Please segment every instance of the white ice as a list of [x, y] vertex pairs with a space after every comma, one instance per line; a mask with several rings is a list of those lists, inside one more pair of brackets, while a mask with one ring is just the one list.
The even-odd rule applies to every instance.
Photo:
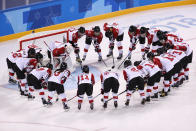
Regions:
[[[172, 131], [196, 131], [196, 61], [193, 56], [193, 62], [190, 67], [190, 79], [177, 89], [173, 89], [167, 98], [160, 98], [156, 101], [152, 101], [144, 106], [140, 105], [140, 98], [137, 92], [131, 97], [131, 105], [126, 108], [124, 104], [125, 100], [125, 94], [119, 95], [119, 107], [115, 110], [113, 106], [113, 101], [110, 102], [108, 108], [104, 111], [102, 107], [101, 96], [95, 99], [95, 109], [91, 112], [87, 98], [85, 97], [84, 102], [80, 111], [77, 108], [77, 98], [68, 103], [71, 108], [67, 113], [63, 110], [61, 102], [56, 103], [50, 108], [43, 107], [38, 95], [35, 100], [29, 101], [25, 98], [21, 97], [15, 86], [8, 85], [8, 70], [6, 64], [6, 56], [12, 51], [19, 49], [19, 46], [16, 42], [16, 40], [9, 41], [0, 43], [0, 62], [1, 60], [0, 69], [0, 131], [37, 131], [41, 130], [50, 131], [126, 131]], [[165, 30], [172, 29], [165, 26], [171, 26], [178, 30], [177, 31], [190, 45], [194, 52], [196, 51], [196, 11], [196, 5], [184, 6], [174, 7], [152, 10], [125, 15], [113, 18], [85, 24], [83, 25], [88, 29], [96, 25], [98, 25], [102, 27], [104, 22], [117, 22], [123, 27], [125, 27], [125, 37], [123, 42], [124, 50], [124, 59], [128, 53], [129, 40], [127, 33], [128, 26], [134, 24], [141, 24], [152, 20], [156, 23], [151, 23], [144, 25], [149, 27], [153, 25], [164, 25]], [[97, 55], [91, 46], [84, 64], [88, 64], [102, 71], [106, 69], [105, 64], [97, 62]], [[103, 57], [108, 66], [112, 67], [112, 58], [106, 58], [106, 54], [108, 53], [108, 41], [105, 37], [101, 44]], [[125, 82], [122, 75], [122, 68], [116, 71], [121, 74], [119, 92], [125, 90]], [[133, 54], [133, 61], [141, 59], [140, 48], [138, 44], [136, 50]], [[100, 93], [100, 80], [94, 85], [94, 96]], [[76, 89], [72, 90], [66, 90], [67, 98], [72, 98], [76, 93]], [[182, 24], [183, 18], [194, 18], [195, 21], [189, 22], [189, 24], [183, 23]], [[84, 38], [78, 41], [81, 46], [81, 56], [82, 58], [84, 43]], [[115, 58], [118, 56], [118, 52], [115, 46], [114, 52]], [[115, 59], [116, 68], [123, 61], [118, 61]], [[170, 16], [176, 16], [175, 18], [171, 18]], [[166, 18], [160, 21], [160, 18]], [[176, 23], [183, 25], [171, 24]], [[74, 65], [78, 67], [80, 65]]]

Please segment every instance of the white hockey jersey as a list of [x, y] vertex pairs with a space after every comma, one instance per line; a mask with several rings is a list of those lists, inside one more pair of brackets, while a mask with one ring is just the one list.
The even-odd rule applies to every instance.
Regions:
[[37, 63], [37, 60], [34, 58], [19, 58], [16, 60], [16, 64], [21, 71], [24, 69], [28, 72], [29, 72], [36, 67]]
[[175, 46], [179, 46], [177, 45], [181, 46], [185, 46], [186, 47], [186, 51], [184, 51], [187, 57], [188, 56], [192, 53], [193, 50], [190, 48], [189, 44], [185, 43], [181, 43], [177, 42], [179, 43], [175, 43]]
[[170, 59], [174, 65], [180, 61], [177, 57], [173, 55], [168, 53], [165, 53], [161, 56], [164, 58]]
[[22, 51], [10, 52], [12, 53], [8, 55], [8, 59], [13, 63], [16, 63], [16, 60], [19, 58], [23, 57], [27, 57], [27, 54], [25, 50], [20, 50]]
[[138, 77], [142, 77], [142, 75], [140, 71], [134, 66], [129, 66], [123, 70], [124, 79], [128, 82], [134, 78]]
[[167, 53], [168, 53], [177, 57], [177, 59], [181, 60], [182, 59], [187, 55], [182, 51], [178, 50], [169, 49], [168, 51], [167, 49]]
[[101, 73], [100, 77], [101, 81], [102, 84], [104, 81], [105, 80], [112, 77], [118, 80], [119, 78], [119, 74], [111, 71], [106, 71], [102, 73]]
[[66, 80], [67, 80], [70, 75], [70, 71], [69, 70], [65, 70], [61, 72], [61, 71], [57, 69], [48, 80], [48, 81], [53, 82], [60, 84], [64, 84]]
[[154, 64], [158, 65], [162, 72], [163, 71], [169, 72], [174, 66], [173, 59], [171, 58], [165, 57], [157, 56], [153, 58], [153, 60]]
[[152, 62], [147, 60], [145, 60], [141, 62], [139, 66], [137, 66], [137, 69], [141, 70], [144, 74], [146, 76], [150, 76], [150, 77], [154, 75], [161, 70], [160, 69], [160, 68]]
[[38, 80], [43, 79], [45, 80], [46, 79], [51, 76], [52, 72], [51, 69], [50, 69], [46, 67], [39, 67], [41, 68], [34, 69], [29, 73], [31, 74], [37, 78]]
[[78, 75], [78, 85], [85, 83], [93, 84], [94, 86], [95, 82], [95, 79], [93, 74], [91, 73], [82, 73]]

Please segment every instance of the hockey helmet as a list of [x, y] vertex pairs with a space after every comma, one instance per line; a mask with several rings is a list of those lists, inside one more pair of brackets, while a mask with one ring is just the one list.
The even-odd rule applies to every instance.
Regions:
[[43, 55], [39, 52], [36, 53], [36, 58], [38, 62], [42, 61], [43, 57]]
[[26, 53], [28, 53], [28, 57], [31, 58], [35, 58], [36, 56], [36, 52], [34, 48], [29, 48], [28, 52]]
[[157, 31], [157, 34], [156, 34], [159, 40], [164, 40], [165, 38], [165, 33], [162, 31], [161, 30]]
[[82, 68], [82, 72], [87, 73], [89, 73], [89, 67], [86, 65], [85, 64]]
[[93, 29], [95, 36], [96, 36], [100, 35], [100, 27], [99, 26], [95, 26]]
[[153, 59], [154, 58], [154, 54], [151, 52], [150, 51], [147, 55], [148, 60], [149, 59]]
[[140, 29], [140, 34], [146, 34], [149, 29], [150, 28], [142, 27]]
[[134, 67], [135, 66], [141, 65], [139, 64], [143, 61], [135, 61], [134, 63]]
[[130, 60], [126, 60], [124, 63], [124, 68], [125, 68], [132, 65], [132, 62]]
[[49, 63], [45, 66], [48, 68], [52, 70], [53, 69], [53, 65]]
[[137, 29], [137, 27], [133, 25], [132, 24], [129, 28], [129, 32], [131, 33], [133, 33], [131, 32], [136, 33]]
[[100, 32], [100, 27], [99, 26], [95, 26], [93, 29], [94, 32]]
[[67, 64], [68, 63], [62, 62], [60, 66], [60, 70], [64, 70], [67, 69]]
[[85, 28], [81, 26], [78, 30], [78, 31], [81, 35], [85, 34]]
[[113, 35], [111, 30], [107, 30], [105, 33], [105, 36], [109, 38], [113, 37], [111, 36]]

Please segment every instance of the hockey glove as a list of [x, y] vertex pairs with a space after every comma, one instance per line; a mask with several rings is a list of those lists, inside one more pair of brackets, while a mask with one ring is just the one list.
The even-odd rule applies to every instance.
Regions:
[[74, 51], [77, 55], [80, 51], [79, 47], [75, 47]]
[[75, 49], [76, 46], [73, 41], [69, 41], [69, 42]]

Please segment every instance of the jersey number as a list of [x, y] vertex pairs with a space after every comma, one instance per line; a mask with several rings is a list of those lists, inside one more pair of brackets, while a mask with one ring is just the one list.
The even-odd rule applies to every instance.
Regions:
[[22, 57], [22, 54], [20, 53], [13, 53], [13, 57], [15, 58], [18, 57]]
[[88, 75], [81, 75], [81, 80], [85, 80], [83, 79], [89, 80]]

